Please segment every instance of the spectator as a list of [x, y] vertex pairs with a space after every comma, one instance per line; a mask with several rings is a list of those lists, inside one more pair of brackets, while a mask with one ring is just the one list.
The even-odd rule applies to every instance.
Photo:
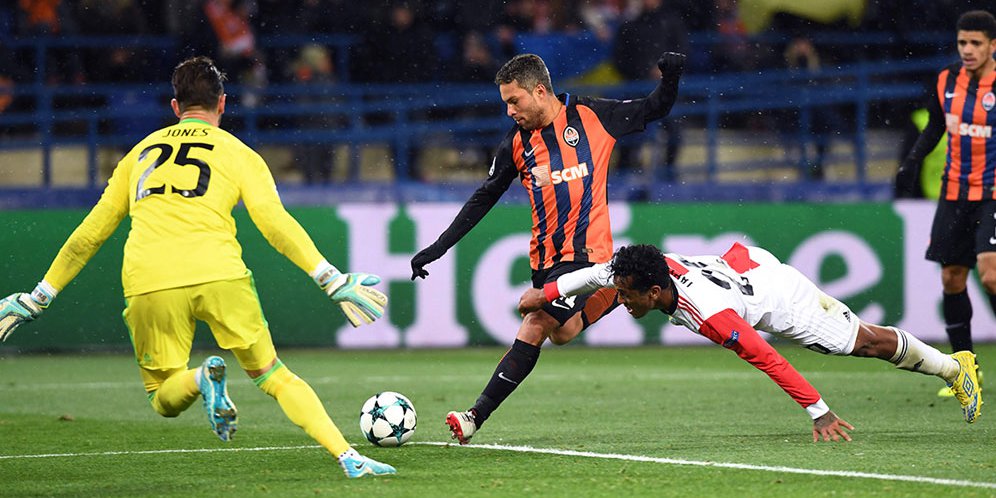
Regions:
[[639, 15], [634, 19], [625, 23], [621, 26], [615, 43], [613, 55], [616, 67], [625, 78], [634, 81], [641, 80], [660, 79], [660, 74], [655, 63], [660, 54], [667, 51], [684, 51], [687, 47], [687, 32], [683, 23], [673, 12], [663, 6], [663, 0], [642, 0], [642, 7]]
[[18, 9], [14, 6], [13, 2], [9, 2], [5, 3], [0, 3], [0, 37], [5, 38], [15, 35], [16, 13]]
[[[367, 28], [367, 23], [369, 16], [363, 3], [349, 0], [302, 0], [300, 6], [295, 12], [295, 31], [299, 33], [359, 33]], [[335, 15], [328, 15], [334, 11]]]
[[[81, 0], [76, 6], [76, 17], [79, 21], [79, 30], [81, 34], [102, 36], [109, 35], [141, 34], [147, 33], [148, 29], [142, 9], [132, 0]], [[86, 50], [86, 65], [89, 74], [88, 80], [98, 82], [135, 82], [144, 81], [150, 73], [147, 61], [155, 61], [147, 49], [133, 46], [103, 47]]]
[[[484, 33], [490, 33], [496, 26], [496, 20], [499, 19], [504, 8], [503, 2], [498, 2], [491, 0], [452, 0], [452, 5], [449, 9], [452, 13], [453, 23], [457, 32], [462, 33], [473, 31]], [[447, 0], [440, 0], [440, 4]]]
[[533, 0], [526, 3], [531, 6], [529, 10], [532, 21], [532, 32], [540, 35], [550, 34], [554, 29], [555, 25], [554, 12], [548, 0]]
[[[302, 0], [299, 6], [294, 13], [294, 21], [291, 26], [292, 32], [303, 34], [321, 34], [354, 35], [354, 40], [331, 47], [326, 47], [333, 61], [343, 63], [350, 61], [350, 57], [343, 57], [342, 51], [348, 53], [357, 42], [362, 40], [361, 35], [371, 27], [371, 8], [364, 3], [347, 0]], [[339, 67], [340, 72], [336, 74], [338, 81], [344, 81], [352, 78], [349, 72], [350, 67]], [[329, 15], [330, 11], [337, 14]], [[283, 1], [276, 1], [278, 5]], [[281, 5], [279, 8], [287, 9]]]
[[669, 0], [666, 4], [667, 8], [680, 19], [689, 32], [697, 32], [709, 30], [715, 25], [715, 4], [709, 1], [695, 0]]
[[461, 58], [458, 63], [450, 72], [450, 81], [465, 82], [490, 83], [500, 67], [490, 50], [482, 34], [475, 31], [470, 31], [463, 38]]
[[[319, 184], [326, 185], [331, 182], [335, 155], [335, 146], [326, 140], [309, 141], [294, 146], [296, 164], [303, 174], [304, 182], [309, 185]], [[299, 56], [291, 65], [292, 80], [299, 85], [332, 85], [335, 81], [334, 66], [329, 52], [324, 46], [313, 44], [301, 48]], [[344, 124], [331, 113], [322, 111], [301, 115], [297, 120], [298, 128], [304, 132], [328, 131], [340, 127]], [[310, 104], [331, 103], [333, 100], [325, 96], [325, 92], [303, 92], [297, 102], [300, 107], [306, 107]]]
[[255, 34], [250, 22], [250, 17], [254, 9], [254, 5], [251, 1], [223, 0], [206, 0], [203, 5], [204, 12], [216, 36], [218, 44], [218, 58], [227, 71], [240, 77], [255, 74], [262, 63], [260, 55], [257, 50]]
[[[687, 53], [687, 33], [681, 19], [663, 5], [663, 0], [643, 0], [640, 13], [636, 18], [623, 24], [620, 28], [613, 50], [613, 61], [616, 68], [624, 78], [631, 81], [648, 80], [658, 80], [661, 76], [656, 64], [659, 54], [667, 52]], [[657, 173], [658, 179], [669, 182], [676, 180], [676, 161], [682, 140], [681, 131], [678, 121], [672, 117], [666, 117], [661, 122], [662, 137], [665, 142], [663, 163]], [[639, 143], [632, 142], [628, 143], [620, 143], [620, 169], [627, 171], [634, 169], [640, 162], [640, 150]], [[637, 193], [638, 198], [644, 193]]]
[[10, 107], [13, 102], [14, 98], [15, 83], [14, 80], [5, 74], [0, 74], [0, 115]]
[[716, 72], [742, 72], [756, 69], [759, 65], [760, 50], [754, 50], [750, 42], [744, 22], [740, 19], [736, 0], [715, 0], [715, 29], [719, 37], [719, 41], [710, 55], [711, 59], [710, 69]]
[[[500, 66], [492, 54], [482, 34], [475, 31], [470, 31], [464, 36], [461, 56], [456, 66], [450, 72], [449, 79], [456, 82], [473, 83], [493, 83]], [[492, 150], [489, 143], [490, 137], [479, 136], [471, 140], [469, 144], [460, 137], [454, 137], [455, 141], [462, 144], [459, 147], [459, 163], [469, 168], [478, 168], [490, 161]], [[488, 103], [474, 106], [464, 106], [458, 111], [459, 117], [468, 119], [485, 118], [492, 115], [494, 111], [494, 104]]]
[[18, 0], [19, 12], [18, 26], [21, 35], [54, 35], [71, 31], [72, 21], [66, 5], [59, 0]]
[[[26, 82], [30, 82], [30, 75], [17, 60], [14, 53], [0, 41], [0, 115], [6, 112], [15, 112], [23, 110], [26, 98], [15, 95], [17, 85]], [[8, 126], [0, 126], [0, 136], [7, 137], [17, 134], [26, 133], [25, 126], [10, 125]]]
[[[794, 122], [798, 125], [791, 128], [803, 135], [800, 140], [790, 136], [787, 141], [798, 153], [798, 162], [805, 176], [812, 180], [821, 180], [825, 179], [824, 164], [825, 158], [832, 141], [832, 136], [843, 128], [842, 119], [835, 109], [830, 105], [808, 107], [809, 117], [808, 122], [802, 122], [801, 116], [797, 116], [797, 120], [781, 120], [785, 123]], [[789, 70], [802, 72], [811, 75], [821, 73], [822, 67], [819, 54], [810, 40], [806, 38], [796, 38], [790, 42], [784, 52], [785, 63]], [[811, 142], [815, 151], [808, 150]]]
[[203, 0], [163, 0], [163, 5], [160, 11], [167, 33], [178, 38], [179, 53], [183, 56], [190, 56], [194, 54], [212, 53], [216, 52], [217, 42], [204, 10], [203, 5]]
[[597, 0], [590, 2], [586, 2], [580, 6], [579, 14], [584, 23], [601, 42], [606, 43], [612, 42], [625, 16], [625, 2], [618, 0]]
[[219, 65], [223, 66], [227, 72], [235, 76], [235, 81], [244, 87], [238, 103], [249, 108], [254, 108], [260, 105], [262, 98], [262, 89], [268, 85], [268, 76], [265, 56], [257, 48], [255, 31], [250, 22], [258, 7], [254, 0], [204, 0], [203, 11], [216, 37]]
[[[375, 28], [369, 31], [358, 58], [365, 63], [358, 69], [360, 77], [367, 81], [397, 84], [402, 83], [416, 83], [429, 81], [437, 75], [436, 62], [438, 58], [434, 50], [435, 39], [431, 30], [420, 19], [414, 5], [406, 1], [398, 1], [391, 4], [382, 16], [384, 23], [375, 23]], [[417, 167], [418, 149], [412, 141], [405, 142], [403, 137], [398, 149], [394, 151], [396, 176], [419, 180], [423, 177]], [[415, 119], [420, 116], [408, 116]]]
[[[18, 0], [18, 33], [25, 37], [71, 35], [76, 34], [78, 30], [70, 8], [60, 0]], [[68, 82], [79, 84], [84, 83], [86, 79], [82, 62], [76, 51], [71, 49], [53, 49], [51, 55], [46, 54], [48, 64], [45, 77], [49, 84], [54, 84]]]
[[259, 107], [262, 103], [264, 91], [269, 82], [266, 60], [261, 53], [257, 53], [253, 58], [249, 60], [249, 65], [241, 70], [243, 71], [238, 75], [238, 80], [243, 86], [243, 92], [241, 96], [241, 104], [246, 107], [251, 108]]
[[364, 46], [367, 62], [364, 74], [368, 81], [395, 83], [408, 83], [426, 81], [434, 75], [436, 67], [435, 61], [433, 33], [420, 20], [413, 5], [405, 1], [399, 1], [392, 4], [387, 10], [381, 23], [377, 23], [368, 31]]
[[[278, 35], [291, 33], [295, 34], [299, 33], [298, 26], [299, 20], [304, 16], [298, 11], [302, 4], [301, 0], [257, 0], [258, 15], [254, 20], [254, 27], [259, 34], [267, 34]], [[338, 17], [338, 15], [330, 15], [333, 11], [329, 10], [322, 17]]]
[[530, 0], [509, 0], [504, 6], [495, 28], [495, 35], [500, 47], [500, 57], [505, 60], [510, 59], [519, 53], [516, 43], [516, 38], [519, 33], [528, 33], [533, 31], [533, 19]]
[[142, 34], [148, 32], [148, 28], [142, 8], [133, 0], [80, 0], [76, 7], [76, 16], [79, 26], [79, 31], [84, 34], [105, 35], [128, 34]]

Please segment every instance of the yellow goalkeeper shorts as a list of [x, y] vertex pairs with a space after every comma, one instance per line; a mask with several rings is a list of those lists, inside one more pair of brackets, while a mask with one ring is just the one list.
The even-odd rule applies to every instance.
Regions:
[[218, 345], [225, 350], [233, 350], [241, 366], [247, 370], [258, 370], [270, 364], [276, 357], [266, 320], [263, 315], [250, 272], [246, 276], [233, 280], [218, 281], [138, 295], [127, 298], [123, 317], [129, 329], [137, 361], [143, 372], [143, 380], [148, 384], [159, 384], [153, 378], [161, 377], [162, 372], [186, 368], [189, 362], [196, 321], [203, 321], [208, 325]]

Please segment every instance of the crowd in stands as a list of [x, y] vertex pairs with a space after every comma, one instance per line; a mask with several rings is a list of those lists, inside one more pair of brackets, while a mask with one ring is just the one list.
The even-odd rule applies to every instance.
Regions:
[[[352, 37], [350, 79], [357, 82], [491, 81], [495, 67], [519, 51], [515, 36], [590, 32], [612, 55], [610, 62], [620, 77], [631, 80], [648, 77], [654, 57], [663, 49], [688, 50], [688, 33], [723, 35], [707, 54], [692, 54], [710, 63], [693, 65], [691, 69], [721, 71], [783, 66], [779, 50], [760, 46], [751, 37], [737, 0], [403, 0], [368, 2], [331, 0], [16, 0], [0, 5], [0, 42], [10, 37], [93, 35], [153, 35], [175, 37], [181, 55], [212, 54], [236, 79], [264, 78], [269, 81], [295, 81], [294, 54], [288, 57], [287, 48], [260, 48], [260, 37], [291, 35], [341, 35]], [[816, 30], [867, 30], [901, 32], [951, 29], [958, 14], [981, 3], [969, 0], [820, 0], [820, 4], [838, 2], [859, 5], [860, 24], [844, 19], [811, 20], [785, 13], [769, 16], [765, 29], [806, 37]], [[46, 78], [49, 83], [156, 80], [159, 61], [149, 60], [133, 49], [108, 47], [97, 50], [62, 50]], [[4, 63], [4, 72], [16, 80], [31, 76], [33, 68]], [[823, 56], [854, 57], [852, 48]], [[765, 0], [750, 0], [753, 9]]]
[[[667, 50], [689, 53], [688, 74], [765, 70], [771, 68], [817, 71], [832, 64], [866, 58], [903, 57], [950, 52], [952, 45], [933, 47], [902, 44], [903, 33], [951, 30], [961, 11], [987, 7], [987, 2], [974, 0], [800, 0], [794, 3], [771, 0], [430, 0], [390, 0], [369, 2], [345, 0], [14, 0], [0, 5], [0, 113], [18, 103], [2, 90], [18, 84], [80, 85], [90, 83], [160, 82], [178, 60], [198, 53], [212, 56], [234, 81], [250, 89], [270, 84], [466, 82], [490, 83], [501, 64], [524, 49], [522, 37], [569, 36], [602, 54], [594, 64], [582, 63], [583, 53], [553, 53], [566, 61], [548, 61], [557, 81], [568, 80], [608, 83], [657, 79], [656, 57]], [[122, 43], [96, 47], [58, 46], [47, 51], [45, 75], [38, 72], [32, 46], [6, 50], [4, 44], [10, 40], [134, 34], [170, 40], [176, 51], [165, 58], [151, 46]], [[896, 44], [885, 46], [816, 46], [811, 37], [818, 32], [888, 32], [900, 35]], [[663, 165], [673, 165], [682, 139], [679, 122], [669, 121], [662, 128]], [[328, 167], [308, 164], [307, 157], [328, 157], [333, 151], [300, 149], [307, 180], [328, 181]], [[815, 116], [813, 127], [832, 128], [840, 120], [830, 111]], [[637, 164], [638, 148], [622, 143], [623, 164]], [[300, 127], [317, 127], [337, 125], [315, 118], [303, 118]], [[242, 105], [256, 105], [252, 91], [242, 93]], [[666, 181], [674, 178], [667, 167], [658, 175]], [[289, 37], [302, 43], [265, 43]], [[812, 170], [813, 177], [823, 176], [818, 163]], [[689, 40], [693, 35], [707, 41], [696, 45]], [[817, 152], [817, 163], [822, 161], [825, 144]], [[805, 6], [819, 5], [818, 16]], [[562, 75], [564, 66], [575, 72]]]

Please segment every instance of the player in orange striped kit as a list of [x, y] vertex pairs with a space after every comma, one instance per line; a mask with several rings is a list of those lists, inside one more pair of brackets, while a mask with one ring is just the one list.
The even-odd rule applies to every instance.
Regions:
[[[516, 123], [500, 144], [487, 177], [438, 240], [412, 257], [413, 279], [429, 275], [423, 267], [441, 257], [485, 216], [517, 177], [529, 195], [533, 221], [530, 254], [533, 287], [539, 288], [560, 275], [611, 259], [612, 242], [607, 203], [606, 180], [610, 155], [618, 137], [643, 130], [648, 123], [666, 116], [674, 104], [685, 55], [666, 52], [657, 63], [662, 75], [659, 85], [645, 98], [621, 101], [554, 93], [548, 69], [540, 57], [530, 54], [517, 55], [500, 69], [495, 80], [509, 115]], [[446, 419], [454, 438], [465, 444], [481, 425], [530, 373], [537, 361], [544, 340], [565, 345], [582, 330], [618, 306], [614, 290], [608, 289], [548, 303], [543, 308], [525, 316], [511, 348], [501, 359], [484, 391], [470, 410], [449, 412]]]
[[[919, 177], [919, 167], [927, 153], [934, 148], [944, 133], [948, 133], [948, 147], [940, 195], [933, 223], [926, 259], [940, 263], [943, 292], [943, 312], [948, 336], [954, 351], [974, 351], [971, 333], [972, 306], [966, 288], [970, 268], [976, 266], [992, 308], [996, 312], [996, 141], [993, 137], [993, 129], [996, 124], [996, 61], [992, 58], [996, 50], [996, 19], [988, 12], [977, 10], [964, 13], [957, 22], [957, 43], [960, 61], [948, 66], [937, 75], [935, 98], [929, 103], [930, 120], [897, 174], [896, 184], [898, 196], [911, 196]], [[950, 389], [944, 388], [937, 394], [945, 397], [954, 396]]]

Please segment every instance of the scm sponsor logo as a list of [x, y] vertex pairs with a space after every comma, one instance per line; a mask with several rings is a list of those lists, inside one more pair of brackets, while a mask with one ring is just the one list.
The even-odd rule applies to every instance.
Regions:
[[551, 172], [551, 176], [552, 184], [556, 185], [561, 183], [576, 180], [585, 177], [589, 175], [589, 170], [586, 163], [582, 163], [578, 165], [569, 167], [562, 170]]
[[992, 127], [973, 124], [960, 123], [958, 127], [958, 133], [963, 136], [967, 136], [975, 138], [992, 138]]

